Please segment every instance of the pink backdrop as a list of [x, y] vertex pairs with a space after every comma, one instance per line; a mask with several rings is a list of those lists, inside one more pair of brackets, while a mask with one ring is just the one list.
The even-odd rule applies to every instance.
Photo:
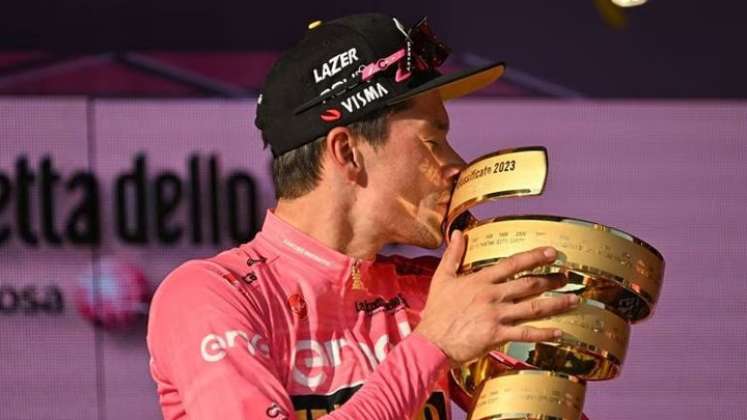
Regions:
[[[550, 155], [550, 173], [546, 193], [543, 197], [509, 200], [494, 204], [486, 214], [548, 213], [594, 220], [634, 233], [659, 249], [667, 259], [665, 285], [655, 317], [634, 327], [629, 355], [619, 380], [590, 384], [586, 409], [592, 419], [747, 419], [747, 364], [742, 353], [747, 344], [747, 280], [740, 264], [747, 259], [747, 226], [743, 221], [747, 204], [747, 103], [732, 102], [576, 102], [477, 100], [456, 102], [449, 106], [453, 129], [450, 139], [467, 160], [495, 149], [531, 145], [546, 145]], [[253, 125], [254, 103], [249, 101], [159, 101], [0, 98], [0, 174], [6, 174], [16, 194], [15, 164], [23, 155], [38, 176], [41, 157], [48, 155], [62, 178], [56, 192], [57, 227], [62, 231], [67, 215], [79, 200], [78, 194], [65, 192], [64, 184], [77, 171], [92, 171], [99, 183], [102, 243], [94, 249], [65, 242], [59, 246], [44, 242], [33, 248], [19, 239], [15, 194], [4, 207], [0, 199], [0, 229], [9, 226], [12, 239], [0, 245], [0, 287], [6, 290], [0, 317], [0, 419], [101, 419], [159, 418], [153, 384], [148, 376], [143, 323], [119, 332], [96, 328], [78, 314], [74, 300], [76, 288], [100, 269], [102, 256], [138, 266], [154, 288], [169, 270], [189, 257], [210, 255], [232, 243], [228, 235], [225, 197], [220, 203], [221, 243], [211, 244], [209, 228], [204, 233], [206, 244], [192, 245], [188, 233], [173, 244], [158, 243], [152, 224], [149, 228], [149, 244], [134, 246], [117, 238], [113, 201], [116, 176], [132, 170], [136, 154], [145, 153], [150, 189], [158, 175], [170, 169], [188, 186], [188, 157], [197, 152], [204, 169], [211, 154], [219, 157], [222, 186], [234, 171], [246, 173], [257, 182], [256, 199], [250, 202], [260, 216], [273, 201], [268, 174], [269, 152], [263, 150]], [[43, 289], [54, 285], [63, 292], [65, 307], [60, 315], [9, 310], [9, 289], [17, 294], [31, 286]], [[32, 190], [32, 227], [40, 232], [39, 176]], [[189, 220], [189, 208], [185, 201], [174, 211], [173, 224]], [[201, 195], [205, 228], [210, 224], [205, 208], [209, 207], [206, 188]], [[152, 201], [145, 207], [151, 218], [155, 212]]]

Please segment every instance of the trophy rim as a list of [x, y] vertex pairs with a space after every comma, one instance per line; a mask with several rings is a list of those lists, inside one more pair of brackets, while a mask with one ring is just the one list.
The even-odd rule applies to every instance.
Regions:
[[[562, 273], [568, 275], [579, 276], [581, 280], [572, 283], [584, 284], [593, 289], [605, 284], [623, 289], [637, 300], [642, 302], [635, 305], [636, 309], [632, 315], [621, 310], [617, 311], [619, 315], [633, 322], [638, 322], [648, 318], [653, 314], [662, 288], [665, 268], [665, 262], [660, 252], [644, 241], [619, 229], [583, 219], [543, 214], [529, 214], [527, 215], [516, 215], [502, 216], [479, 220], [472, 217], [471, 223], [464, 230], [465, 235], [469, 236], [469, 232], [474, 229], [495, 223], [515, 221], [535, 221], [566, 224], [613, 235], [641, 248], [645, 252], [650, 252], [660, 265], [661, 269], [660, 274], [645, 283], [613, 274], [595, 267], [584, 265], [570, 261], [558, 261], [535, 269], [526, 273], [520, 273], [517, 277], [529, 274], [541, 275]], [[468, 274], [496, 263], [506, 256], [487, 258], [460, 265], [460, 273]]]
[[608, 225], [584, 219], [572, 217], [547, 214], [525, 214], [521, 215], [514, 215], [500, 216], [483, 219], [478, 219], [473, 217], [473, 221], [465, 231], [477, 227], [492, 223], [513, 220], [538, 220], [554, 222], [569, 223], [612, 234], [642, 247], [650, 252], [659, 259], [664, 269], [665, 260], [662, 254], [655, 247], [644, 240], [621, 229]]
[[[524, 189], [503, 191], [490, 193], [471, 198], [453, 209], [449, 208], [446, 217], [445, 231], [448, 233], [453, 222], [456, 219], [464, 212], [484, 202], [489, 201], [506, 196], [531, 196], [542, 195], [546, 189], [548, 175], [546, 175], [540, 188], [536, 193], [532, 193], [530, 189]], [[458, 188], [457, 186], [462, 175], [468, 173], [470, 168], [482, 161], [504, 154], [524, 152], [543, 152], [545, 159], [545, 168], [549, 174], [549, 154], [545, 146], [537, 145], [502, 149], [482, 155], [470, 161], [461, 172], [459, 177], [455, 183], [452, 192], [452, 197]]]

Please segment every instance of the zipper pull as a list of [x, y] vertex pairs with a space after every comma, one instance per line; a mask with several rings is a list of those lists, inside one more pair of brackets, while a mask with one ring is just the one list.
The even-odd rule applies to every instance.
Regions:
[[359, 265], [360, 265], [360, 261], [356, 259], [354, 262], [351, 273], [352, 283], [352, 290], [360, 290], [364, 288], [362, 281], [361, 276]]

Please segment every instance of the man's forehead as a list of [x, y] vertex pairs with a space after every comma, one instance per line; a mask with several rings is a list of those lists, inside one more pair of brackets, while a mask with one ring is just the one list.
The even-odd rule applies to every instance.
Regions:
[[429, 131], [434, 131], [445, 134], [449, 131], [450, 123], [449, 116], [444, 103], [437, 91], [422, 94], [410, 99], [404, 109], [394, 113], [391, 117], [393, 121], [399, 121], [404, 122], [411, 127], [416, 127], [421, 130]]
[[421, 120], [430, 128], [444, 132], [449, 131], [450, 123], [448, 114], [443, 101], [437, 91], [422, 94], [413, 99], [415, 105], [410, 109], [416, 118]]
[[405, 120], [410, 120], [410, 123], [414, 123], [419, 128], [428, 132], [437, 132], [440, 134], [445, 134], [449, 132], [450, 126], [449, 116], [444, 112], [432, 112], [405, 113], [399, 117]]

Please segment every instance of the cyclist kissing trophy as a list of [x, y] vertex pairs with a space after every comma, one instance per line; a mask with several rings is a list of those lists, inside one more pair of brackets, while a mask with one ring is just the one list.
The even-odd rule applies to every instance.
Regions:
[[565, 275], [568, 281], [566, 286], [533, 298], [539, 299], [561, 293], [574, 293], [581, 298], [578, 306], [567, 313], [521, 323], [532, 327], [560, 329], [564, 334], [555, 341], [538, 343], [508, 342], [486, 356], [451, 371], [459, 399], [471, 402], [468, 420], [509, 419], [576, 420], [581, 419], [587, 381], [611, 380], [619, 374], [626, 354], [631, 325], [648, 318], [652, 313], [661, 289], [664, 266], [663, 256], [647, 243], [625, 232], [596, 223], [572, 218], [543, 215], [507, 216], [478, 220], [468, 211], [480, 203], [501, 198], [542, 194], [548, 171], [547, 151], [543, 146], [499, 151], [476, 159], [462, 172], [455, 188], [445, 224], [445, 238], [456, 228], [463, 230], [467, 245], [459, 273], [467, 274], [493, 264], [508, 256], [540, 246], [552, 246], [558, 250], [558, 259], [553, 263], [519, 275]]

